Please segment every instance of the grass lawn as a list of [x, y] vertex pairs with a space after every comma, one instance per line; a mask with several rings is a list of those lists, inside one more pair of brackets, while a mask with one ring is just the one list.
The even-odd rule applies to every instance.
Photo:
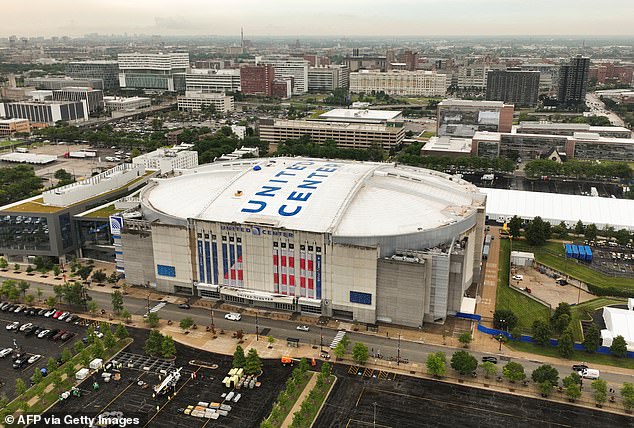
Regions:
[[558, 242], [547, 242], [544, 246], [538, 247], [533, 247], [529, 245], [523, 240], [514, 240], [513, 245], [513, 250], [534, 252], [536, 261], [545, 265], [551, 267], [585, 283], [593, 285], [596, 287], [606, 289], [610, 288], [623, 290], [634, 293], [634, 279], [630, 278], [612, 277], [606, 275], [589, 268], [573, 259], [566, 259], [564, 256], [562, 243]]
[[[583, 362], [606, 365], [631, 369], [634, 369], [634, 359], [630, 358], [618, 358], [611, 355], [607, 355], [595, 353], [589, 353], [582, 351], [574, 351], [569, 361], [576, 362]], [[567, 360], [558, 355], [557, 348], [550, 346], [542, 346], [531, 343], [516, 341], [509, 341], [506, 345], [515, 350], [530, 353], [546, 356], [558, 358], [564, 361]], [[566, 375], [562, 373], [561, 375]]]
[[626, 302], [625, 299], [606, 298], [600, 297], [571, 307], [572, 320], [570, 325], [572, 326], [574, 335], [576, 341], [580, 343], [584, 339], [580, 322], [582, 320], [590, 320], [596, 310], [602, 307]]
[[510, 249], [510, 244], [508, 239], [500, 239], [500, 258], [498, 264], [498, 278], [496, 302], [496, 310], [501, 309], [509, 309], [519, 318], [518, 327], [522, 333], [530, 334], [532, 325], [536, 319], [542, 319], [547, 320], [550, 316], [550, 309], [544, 305], [536, 301], [513, 289], [508, 286], [509, 281]]

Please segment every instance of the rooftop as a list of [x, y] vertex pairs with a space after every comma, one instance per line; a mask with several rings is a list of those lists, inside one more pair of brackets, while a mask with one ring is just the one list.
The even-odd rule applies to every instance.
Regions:
[[453, 138], [445, 136], [443, 137], [431, 137], [427, 143], [423, 146], [422, 151], [442, 151], [453, 152], [470, 153], [472, 145], [472, 140], [467, 138]]
[[332, 233], [337, 236], [384, 236], [414, 233], [451, 224], [471, 214], [484, 200], [476, 187], [467, 182], [439, 172], [391, 164], [303, 158], [272, 158], [220, 162], [185, 171], [182, 176], [166, 179], [155, 179], [141, 194], [142, 205], [151, 211], [180, 219], [196, 219], [228, 223], [261, 224], [290, 229]]
[[[338, 128], [345, 130], [374, 131], [394, 133], [399, 133], [403, 128], [390, 127], [380, 123], [350, 123], [346, 122], [318, 120], [314, 121], [304, 120], [295, 120], [275, 119], [274, 122], [275, 126], [291, 126], [301, 128], [319, 129], [332, 128]], [[264, 123], [261, 128], [265, 126]]]
[[339, 109], [334, 109], [320, 115], [319, 118], [322, 119], [334, 121], [352, 121], [357, 122], [361, 121], [380, 122], [384, 122], [397, 119], [401, 117], [402, 113], [401, 111], [382, 110], [356, 109], [347, 109], [337, 108]]
[[450, 99], [441, 101], [438, 105], [441, 106], [453, 106], [474, 107], [501, 108], [505, 107], [505, 103], [501, 101], [485, 101], [465, 100]]

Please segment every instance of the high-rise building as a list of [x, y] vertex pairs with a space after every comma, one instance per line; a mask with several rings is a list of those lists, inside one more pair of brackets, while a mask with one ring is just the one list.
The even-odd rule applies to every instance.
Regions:
[[569, 63], [561, 66], [559, 76], [558, 101], [560, 104], [571, 105], [580, 104], [585, 102], [585, 98], [589, 76], [590, 58], [579, 55], [571, 59]]
[[256, 57], [256, 65], [266, 64], [274, 66], [275, 75], [275, 79], [283, 79], [287, 77], [293, 77], [293, 95], [300, 95], [308, 92], [308, 62], [302, 58], [292, 57], [281, 57], [271, 56], [269, 57]]
[[349, 87], [349, 69], [344, 65], [328, 65], [330, 66], [310, 67], [308, 71], [308, 87], [309, 91], [331, 91], [338, 88]]
[[490, 70], [487, 75], [486, 100], [493, 101], [501, 101], [521, 106], [534, 106], [538, 103], [538, 98], [540, 71], [522, 71], [518, 69], [509, 69], [507, 70]]
[[376, 71], [365, 70], [358, 72], [350, 73], [350, 92], [361, 93], [359, 92], [369, 93], [373, 91], [382, 92], [389, 95], [412, 96], [444, 96], [448, 85], [446, 75], [437, 73], [433, 71], [398, 71], [382, 72]]
[[194, 91], [206, 93], [219, 93], [240, 91], [241, 85], [240, 69], [193, 69], [186, 73], [186, 91]]
[[540, 93], [556, 96], [556, 92], [558, 83], [559, 70], [560, 68], [558, 64], [543, 63], [526, 63], [519, 66], [521, 70], [528, 71], [540, 71], [539, 88]]
[[247, 65], [240, 68], [240, 77], [241, 93], [248, 95], [255, 95], [272, 96], [272, 85], [275, 75], [273, 66], [269, 64], [263, 65]]
[[122, 53], [118, 54], [119, 72], [119, 83], [122, 88], [131, 88], [180, 92], [185, 91], [186, 83], [185, 75], [189, 67], [189, 53], [140, 53]]
[[101, 79], [103, 82], [103, 89], [106, 90], [115, 89], [119, 87], [119, 79], [118, 75], [119, 71], [117, 61], [105, 60], [90, 60], [92, 61], [71, 62], [66, 65], [65, 74], [73, 78], [82, 78]]

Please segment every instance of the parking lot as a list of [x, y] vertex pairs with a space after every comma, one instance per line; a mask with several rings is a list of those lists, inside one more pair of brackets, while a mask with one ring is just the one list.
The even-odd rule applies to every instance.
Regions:
[[605, 273], [609, 275], [634, 278], [634, 250], [625, 246], [617, 245], [614, 242], [601, 245], [592, 245], [593, 257], [593, 261], [590, 266], [594, 269]]
[[[0, 388], [0, 394], [4, 394], [11, 400], [15, 395], [15, 383], [18, 378], [22, 378], [26, 385], [30, 386], [30, 379], [34, 371], [46, 366], [49, 358], [60, 359], [64, 347], [72, 347], [77, 340], [81, 340], [85, 332], [85, 327], [41, 316], [28, 316], [22, 313], [16, 313], [4, 311], [0, 311], [0, 349], [19, 347], [24, 355], [30, 356], [38, 354], [43, 356], [37, 361], [17, 369], [13, 368], [13, 358], [18, 352], [14, 349], [11, 354], [0, 359], [0, 380], [3, 384]], [[10, 331], [6, 329], [7, 325], [17, 321], [22, 325], [30, 323], [49, 330], [56, 329], [76, 333], [73, 337], [63, 341], [50, 338], [39, 338], [34, 334], [27, 336], [23, 332], [14, 330]]]
[[421, 379], [398, 375], [394, 378], [369, 377], [354, 371], [350, 374], [348, 366], [338, 364], [333, 368], [338, 379], [314, 427], [388, 427], [401, 428], [466, 426], [471, 427], [569, 427], [632, 426], [632, 418], [626, 415], [620, 415], [560, 403], [467, 387], [460, 385]]
[[[239, 390], [227, 387], [221, 383], [231, 368], [232, 357], [208, 352], [176, 344], [177, 355], [174, 361], [145, 356], [143, 347], [148, 334], [148, 330], [128, 329], [135, 341], [115, 359], [123, 365], [119, 370], [122, 380], [105, 383], [97, 376], [90, 377], [80, 385], [81, 397], [75, 397], [55, 405], [48, 413], [57, 415], [64, 414], [93, 417], [110, 412], [122, 412], [124, 417], [139, 418], [140, 426], [165, 427], [201, 427], [207, 425], [229, 427], [258, 427], [261, 420], [268, 415], [292, 368], [282, 366], [279, 360], [264, 360], [263, 374], [258, 380], [262, 385], [251, 389], [243, 387]], [[199, 402], [212, 403], [221, 403], [232, 406], [227, 415], [215, 420], [187, 415], [184, 410], [189, 406], [196, 406]], [[170, 367], [181, 368], [181, 378], [167, 395], [153, 396], [153, 387], [161, 382], [171, 371]], [[221, 395], [231, 392], [242, 394], [239, 401], [227, 400]], [[91, 387], [96, 380], [101, 385], [97, 391]], [[128, 367], [131, 361], [135, 367]]]

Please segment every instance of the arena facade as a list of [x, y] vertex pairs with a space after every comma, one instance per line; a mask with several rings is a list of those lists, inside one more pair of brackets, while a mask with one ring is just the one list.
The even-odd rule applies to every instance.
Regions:
[[459, 311], [465, 290], [479, 278], [485, 214], [485, 196], [474, 186], [459, 178], [433, 171], [394, 164], [299, 158], [263, 158], [214, 163], [178, 172], [174, 177], [152, 180], [140, 195], [142, 220], [112, 218], [121, 228], [115, 239], [119, 261], [129, 283], [148, 285], [162, 291], [195, 295], [240, 304], [322, 315], [368, 323], [380, 321], [417, 327], [426, 322], [443, 322], [447, 315]]

